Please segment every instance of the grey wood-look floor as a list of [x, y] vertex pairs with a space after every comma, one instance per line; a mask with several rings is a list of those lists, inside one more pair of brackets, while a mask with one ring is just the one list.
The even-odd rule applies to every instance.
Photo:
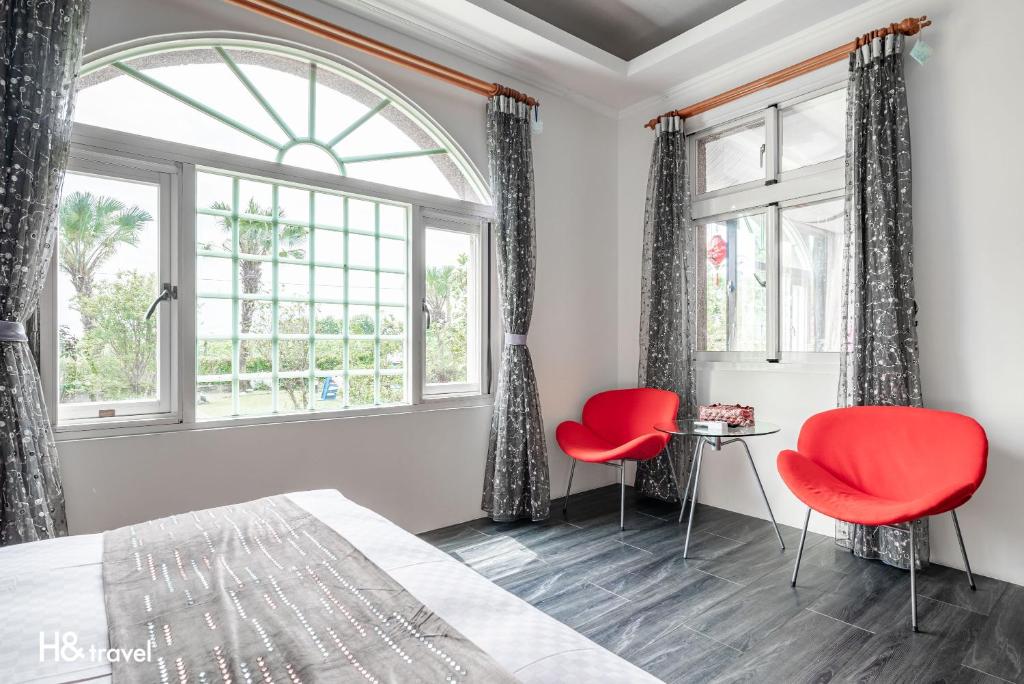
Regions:
[[[798, 529], [780, 526], [787, 548], [782, 552], [768, 521], [698, 504], [688, 560], [680, 557], [686, 527], [675, 523], [679, 508], [627, 494], [626, 531], [618, 530], [618, 487], [608, 487], [572, 496], [568, 516], [562, 516], [560, 499], [552, 503], [552, 518], [542, 523], [496, 523], [483, 519], [425, 533], [421, 537], [533, 605], [667, 682], [1024, 682], [1024, 588], [976, 575], [977, 591], [972, 593], [962, 572], [934, 564], [918, 574], [919, 634], [909, 630], [909, 573], [856, 558], [824, 536], [809, 533], [797, 588], [788, 585], [799, 536]], [[963, 532], [970, 552], [971, 529]]]

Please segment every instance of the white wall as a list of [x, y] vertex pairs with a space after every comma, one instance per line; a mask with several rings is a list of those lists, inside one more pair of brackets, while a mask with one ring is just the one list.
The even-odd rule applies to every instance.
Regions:
[[[568, 468], [551, 435], [557, 422], [577, 414], [583, 397], [602, 388], [636, 383], [642, 214], [652, 135], [640, 125], [655, 113], [702, 98], [840, 44], [854, 35], [905, 16], [927, 13], [937, 24], [925, 36], [937, 53], [924, 68], [908, 60], [907, 69], [914, 144], [916, 257], [923, 381], [927, 405], [972, 414], [988, 429], [991, 445], [989, 477], [960, 516], [977, 572], [1024, 584], [1024, 549], [1014, 534], [1024, 513], [1024, 448], [1018, 447], [1024, 367], [1017, 352], [1024, 330], [1015, 274], [1024, 247], [1016, 195], [1024, 185], [1024, 141], [1016, 115], [1023, 110], [1016, 28], [1024, 21], [1024, 3], [1014, 0], [965, 3], [954, 0], [882, 0], [857, 15], [723, 66], [657, 102], [625, 112], [617, 124], [552, 93], [535, 91], [544, 102], [545, 134], [535, 138], [539, 251], [537, 301], [531, 338], [546, 420], [554, 493], [563, 489]], [[435, 412], [60, 443], [72, 531], [92, 531], [188, 508], [210, 506], [299, 488], [334, 487], [416, 532], [478, 516], [489, 409], [480, 407]], [[486, 168], [480, 98], [273, 24], [223, 3], [197, 0], [94, 0], [87, 50], [153, 33], [223, 29], [272, 34], [332, 51], [376, 72], [425, 108], [462, 144], [480, 168]], [[699, 399], [754, 403], [761, 417], [783, 424], [782, 434], [750, 441], [779, 521], [801, 525], [803, 509], [778, 478], [773, 459], [779, 449], [792, 444], [805, 417], [835, 405], [836, 371], [809, 368], [723, 369], [704, 366], [699, 372]], [[707, 459], [701, 494], [707, 503], [765, 517], [739, 451], [728, 449]], [[520, 87], [515, 81], [337, 11], [334, 20], [477, 75]], [[932, 547], [935, 561], [958, 567], [961, 563], [947, 518], [933, 520]], [[611, 482], [603, 468], [582, 470], [580, 488]], [[832, 523], [815, 515], [813, 528], [828, 534]], [[828, 73], [842, 80], [842, 66]]]
[[[478, 517], [490, 412], [489, 406], [418, 413], [60, 442], [59, 449], [72, 533], [90, 532], [187, 509], [213, 506], [296, 489], [334, 488], [417, 532]], [[615, 245], [615, 122], [585, 109], [556, 94], [526, 88], [522, 84], [325, 6], [308, 2], [304, 7], [336, 22], [484, 78], [529, 91], [542, 100], [545, 132], [534, 138], [538, 245], [537, 302], [530, 338], [539, 383], [549, 447], [553, 493], [564, 490], [569, 465], [552, 438], [556, 424], [578, 414], [584, 396], [614, 384], [616, 372]], [[148, 35], [188, 31], [233, 30], [289, 39], [336, 53], [376, 73], [419, 104], [446, 128], [485, 173], [484, 99], [293, 30], [224, 3], [205, 0], [94, 0], [86, 48], [87, 52]], [[610, 483], [607, 469], [593, 467], [577, 473], [577, 490]]]
[[[1017, 27], [1024, 21], [1024, 2], [1004, 0], [968, 3], [953, 0], [875, 3], [874, 14], [859, 16], [849, 25], [833, 25], [830, 30], [844, 39], [794, 40], [759, 59], [724, 67], [688, 91], [675, 93], [670, 106], [655, 105], [652, 111], [623, 117], [619, 126], [619, 383], [635, 382], [644, 182], [653, 138], [640, 126], [651, 114], [697, 100], [834, 46], [857, 34], [905, 16], [929, 15], [936, 23], [924, 36], [936, 53], [924, 67], [906, 58], [914, 158], [915, 260], [923, 386], [927, 406], [971, 414], [986, 428], [990, 441], [989, 471], [984, 485], [959, 514], [975, 571], [1024, 585], [1024, 547], [1020, 543], [1020, 521], [1024, 516], [1024, 452], [1020, 434], [1024, 367], [1019, 350], [1024, 333], [1018, 268], [1024, 245], [1017, 194], [1024, 185], [1024, 137], [1019, 132], [1019, 112], [1024, 109]], [[805, 510], [779, 479], [773, 461], [778, 449], [795, 444], [800, 424], [809, 414], [835, 406], [837, 374], [810, 369], [716, 370], [706, 366], [699, 371], [700, 400], [751, 403], [760, 416], [784, 425], [781, 435], [750, 441], [778, 520], [799, 527]], [[738, 450], [729, 448], [705, 461], [701, 496], [707, 503], [766, 518]], [[932, 519], [932, 559], [947, 566], [962, 567], [949, 517]], [[816, 532], [831, 533], [832, 522], [815, 515], [811, 523]]]

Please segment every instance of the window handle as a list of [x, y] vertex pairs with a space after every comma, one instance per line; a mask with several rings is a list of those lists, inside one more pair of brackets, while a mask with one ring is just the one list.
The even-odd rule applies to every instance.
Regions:
[[766, 150], [766, 144], [761, 144], [760, 149], [759, 163], [759, 167], [763, 168], [764, 166]]
[[170, 283], [163, 283], [161, 292], [150, 305], [145, 316], [145, 320], [149, 320], [155, 312], [161, 301], [169, 301], [172, 299], [177, 299], [178, 293], [178, 288]]
[[422, 301], [422, 310], [426, 315], [426, 324], [425, 329], [428, 330], [430, 329], [432, 320], [431, 317], [431, 312], [430, 308], [427, 303], [425, 297]]

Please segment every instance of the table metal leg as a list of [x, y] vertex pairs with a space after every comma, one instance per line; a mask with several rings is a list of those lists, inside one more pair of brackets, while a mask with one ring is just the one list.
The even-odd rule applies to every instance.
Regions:
[[693, 492], [688, 523], [683, 552], [683, 558], [687, 557], [689, 543], [696, 505], [698, 498], [700, 472], [705, 442], [704, 438], [700, 438], [697, 453], [693, 483]]
[[696, 444], [690, 466], [686, 488], [681, 503], [681, 507], [678, 522], [682, 524], [686, 503], [688, 501], [697, 461], [697, 457], [701, 447], [702, 441], [702, 437], [696, 437]]
[[745, 449], [748, 460], [751, 467], [765, 503], [770, 518], [780, 543], [782, 550], [786, 550], [782, 536], [775, 519], [763, 485], [760, 478], [750, 451], [748, 446], [743, 439], [736, 439]]

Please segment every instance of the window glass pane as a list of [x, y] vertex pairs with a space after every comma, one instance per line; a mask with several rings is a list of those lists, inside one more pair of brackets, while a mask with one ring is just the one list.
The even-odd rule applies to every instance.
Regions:
[[[344, 175], [480, 203], [476, 176], [467, 160], [451, 158], [445, 137], [415, 113], [414, 107], [400, 106], [398, 93], [387, 94], [387, 86], [366, 84], [366, 76], [349, 71], [344, 65], [323, 63], [313, 58], [286, 53], [274, 45], [213, 47], [160, 46], [87, 71], [79, 80], [76, 107], [76, 122], [328, 173]], [[280, 198], [282, 217], [304, 220], [288, 198]], [[229, 197], [219, 196], [216, 201], [229, 202]], [[308, 194], [296, 187], [295, 194]], [[338, 214], [331, 222], [341, 223]]]
[[813, 352], [839, 352], [840, 336], [839, 332], [844, 216], [844, 201], [840, 198], [823, 202], [783, 209], [781, 213], [781, 281], [780, 285], [781, 325], [780, 349], [784, 351]]
[[759, 119], [742, 125], [724, 129], [699, 138], [697, 142], [696, 176], [698, 193], [705, 193], [765, 178], [765, 148], [766, 142], [764, 121]]
[[315, 258], [318, 263], [339, 264], [343, 263], [345, 251], [344, 246], [344, 232], [324, 229], [320, 229], [315, 231], [316, 249], [316, 253]]
[[698, 321], [701, 349], [708, 351], [762, 351], [766, 350], [767, 304], [767, 280], [765, 214], [755, 214], [702, 224], [697, 227], [698, 245], [698, 283], [704, 286], [704, 296], [698, 298], [699, 310]]
[[[156, 402], [160, 396], [158, 327], [164, 319], [168, 306], [159, 306], [151, 320], [145, 321], [146, 310], [159, 292], [159, 226], [160, 188], [154, 184], [69, 172], [65, 176], [59, 208], [59, 237], [57, 287], [58, 357], [60, 415], [71, 417], [97, 417], [100, 409], [115, 409], [118, 415], [142, 412], [114, 402]], [[75, 416], [63, 409], [75, 406]]]
[[273, 402], [272, 379], [269, 375], [240, 381], [239, 402], [239, 415], [265, 415], [273, 412]]
[[[232, 334], [233, 305], [230, 299], [213, 298], [209, 299], [200, 297], [197, 301], [197, 318], [201, 329], [205, 331], [206, 336], [212, 338], [230, 338]], [[247, 329], [242, 332], [249, 332]]]
[[435, 391], [444, 391], [444, 386], [478, 382], [478, 329], [476, 316], [478, 287], [476, 275], [477, 235], [434, 228], [428, 225], [425, 231], [425, 302], [429, 312], [429, 326], [426, 330], [425, 383]]
[[[246, 299], [238, 302], [239, 314], [239, 332], [243, 334], [268, 336], [272, 333], [273, 303], [268, 301]], [[199, 330], [201, 334], [205, 334], [206, 330], [201, 324]], [[230, 325], [231, 317], [227, 319]]]
[[[222, 211], [228, 253], [223, 257], [206, 256], [204, 240], [197, 238], [197, 284], [202, 292], [197, 315], [197, 415], [205, 419], [311, 410], [327, 410], [405, 401], [406, 381], [407, 244], [404, 237], [380, 238], [375, 233], [377, 202], [268, 182], [229, 178], [231, 188], [223, 187], [223, 175], [199, 173], [197, 197], [229, 196], [232, 200]], [[349, 216], [368, 229], [366, 236], [345, 228], [345, 203], [356, 211]], [[408, 221], [408, 207], [388, 204], [388, 212], [401, 211], [392, 221], [404, 227]], [[402, 273], [378, 273], [378, 254], [386, 254], [387, 266]], [[331, 228], [316, 224], [322, 208]], [[200, 217], [215, 210], [201, 204], [197, 207]], [[320, 265], [322, 254], [328, 253], [331, 265]], [[201, 188], [206, 179], [222, 187]]]
[[317, 335], [344, 335], [344, 329], [345, 305], [341, 304], [317, 304], [315, 307], [315, 314], [316, 320], [315, 331]]
[[200, 296], [207, 295], [231, 295], [233, 288], [233, 262], [230, 258], [210, 257], [199, 256], [197, 260], [197, 272], [198, 282], [197, 291]]
[[309, 313], [310, 307], [307, 303], [285, 302], [281, 301], [278, 306], [278, 330], [279, 334], [297, 334], [308, 335], [310, 328]]
[[197, 384], [197, 393], [196, 416], [200, 420], [216, 419], [232, 413], [232, 384], [229, 380], [216, 382], [208, 381]]
[[787, 171], [843, 157], [845, 153], [846, 89], [841, 89], [781, 110], [781, 171]]

